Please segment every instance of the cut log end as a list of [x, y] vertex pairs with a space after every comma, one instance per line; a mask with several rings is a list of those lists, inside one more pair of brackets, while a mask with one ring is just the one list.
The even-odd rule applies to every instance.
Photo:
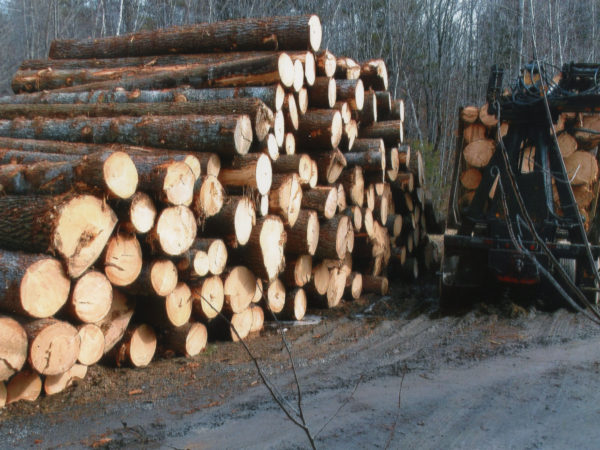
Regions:
[[162, 212], [156, 224], [156, 232], [158, 236], [161, 249], [168, 255], [173, 256], [178, 256], [190, 248], [196, 236], [197, 228], [196, 221], [193, 213], [187, 207], [181, 206], [175, 206], [173, 207], [165, 208]]
[[169, 164], [165, 174], [162, 188], [167, 202], [173, 205], [190, 205], [192, 201], [195, 182], [196, 178], [191, 168], [184, 162], [173, 162]]
[[252, 330], [253, 316], [252, 309], [248, 308], [238, 313], [233, 313], [231, 320], [231, 338], [235, 343], [241, 339], [245, 339], [249, 335], [251, 328]]
[[20, 400], [29, 401], [36, 401], [40, 394], [42, 389], [42, 381], [40, 376], [32, 370], [26, 369], [15, 375], [9, 382], [6, 387], [6, 403], [9, 404]]
[[44, 391], [46, 395], [54, 395], [63, 391], [74, 384], [78, 380], [84, 379], [87, 373], [88, 366], [81, 364], [76, 364], [63, 374], [47, 376], [44, 381]]
[[117, 286], [126, 286], [134, 282], [140, 274], [142, 267], [142, 250], [139, 242], [135, 235], [131, 235], [126, 233], [118, 233], [109, 240], [105, 253], [105, 275], [111, 283]]
[[256, 216], [254, 204], [249, 197], [245, 197], [238, 201], [235, 210], [234, 221], [234, 225], [237, 242], [241, 245], [245, 245], [249, 239], [254, 225], [256, 221]]
[[157, 341], [156, 335], [152, 327], [143, 323], [135, 329], [132, 334], [129, 343], [129, 357], [131, 364], [135, 367], [145, 367], [150, 363], [156, 351]]
[[167, 296], [174, 290], [178, 282], [178, 275], [176, 265], [171, 260], [165, 259], [159, 259], [151, 263], [150, 274], [150, 279], [151, 285], [155, 293], [160, 296]]
[[68, 323], [52, 319], [40, 319], [26, 325], [25, 327], [30, 339], [29, 362], [30, 366], [39, 373], [43, 375], [56, 375], [65, 372], [74, 365], [79, 355], [80, 349], [80, 338], [77, 329]]
[[285, 285], [278, 279], [274, 279], [269, 285], [267, 290], [267, 294], [265, 298], [267, 308], [274, 313], [278, 313], [282, 311], [285, 305], [286, 294]]
[[204, 219], [215, 215], [220, 211], [223, 206], [225, 195], [224, 188], [217, 178], [217, 177], [209, 175], [203, 178], [201, 187], [196, 194], [194, 199], [193, 208], [200, 219]]
[[239, 313], [248, 308], [255, 294], [256, 288], [256, 278], [252, 272], [247, 268], [243, 266], [237, 266], [230, 271], [224, 282], [224, 290], [225, 304], [228, 310], [234, 313]]
[[78, 361], [82, 364], [88, 366], [92, 365], [99, 361], [104, 354], [105, 344], [104, 335], [100, 327], [94, 324], [86, 324], [78, 327], [78, 332], [80, 339], [80, 349], [78, 357]]
[[0, 316], [0, 385], [4, 381], [9, 379], [13, 375], [22, 368], [27, 358], [28, 346], [27, 334], [21, 325], [15, 320], [8, 317]]
[[119, 198], [128, 199], [136, 192], [138, 181], [138, 173], [132, 159], [125, 152], [115, 152], [108, 157], [103, 166], [103, 173], [106, 186], [110, 193]]
[[297, 100], [296, 105], [297, 103], [298, 112], [301, 114], [305, 114], [308, 109], [309, 103], [309, 98], [308, 91], [307, 89], [303, 87], [297, 94]]
[[49, 257], [40, 260], [31, 265], [26, 271], [20, 286], [20, 293], [21, 305], [24, 311], [33, 318], [43, 318], [52, 316], [65, 304], [68, 298], [71, 285], [69, 278], [65, 274], [63, 267], [56, 259]]
[[283, 53], [279, 56], [278, 63], [278, 69], [280, 81], [284, 87], [289, 88], [293, 86], [295, 73], [294, 66], [294, 62], [287, 53]]
[[192, 293], [194, 315], [199, 319], [212, 320], [220, 313], [223, 308], [224, 302], [224, 286], [221, 277], [217, 276], [213, 276], [205, 279], [200, 286], [194, 286]]
[[174, 290], [165, 298], [165, 305], [166, 313], [171, 325], [176, 327], [184, 325], [190, 318], [192, 310], [192, 293], [187, 283], [179, 282]]
[[84, 323], [93, 323], [98, 322], [104, 318], [109, 312], [113, 297], [113, 291], [112, 286], [108, 278], [102, 273], [95, 271], [90, 271], [85, 274], [75, 283], [70, 302], [69, 309], [73, 316], [78, 320]]
[[308, 21], [309, 31], [309, 36], [310, 48], [313, 52], [317, 52], [320, 47], [322, 39], [322, 28], [320, 20], [317, 15], [312, 15]]
[[141, 192], [137, 192], [132, 199], [129, 212], [129, 218], [136, 232], [142, 234], [146, 233], [151, 230], [155, 222], [157, 212], [153, 200], [145, 193]]
[[205, 325], [201, 323], [195, 322], [190, 325], [185, 341], [185, 352], [186, 356], [191, 357], [198, 355], [206, 346], [208, 338], [208, 333]]
[[237, 153], [242, 154], [247, 154], [251, 146], [253, 140], [253, 136], [252, 125], [250, 117], [246, 115], [241, 115], [238, 119], [236, 123], [234, 134], [234, 140], [235, 146]]

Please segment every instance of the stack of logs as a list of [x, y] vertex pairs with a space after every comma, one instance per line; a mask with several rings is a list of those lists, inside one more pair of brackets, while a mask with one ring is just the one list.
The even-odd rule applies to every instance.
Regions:
[[[600, 114], [561, 113], [554, 127], [560, 152], [563, 158], [574, 196], [587, 229], [591, 222], [590, 218], [595, 216], [596, 206], [593, 201], [597, 197], [598, 177], [597, 147], [600, 142]], [[462, 151], [460, 179], [461, 191], [459, 199], [459, 208], [464, 209], [469, 206], [481, 181], [483, 169], [487, 166], [495, 151], [499, 133], [502, 138], [508, 132], [508, 123], [501, 123], [498, 134], [497, 118], [488, 114], [488, 104], [481, 107], [469, 106], [462, 108], [460, 112], [459, 131], [460, 136], [459, 145]], [[535, 166], [535, 146], [523, 147], [520, 169], [521, 173], [531, 173]], [[555, 180], [553, 180], [554, 203], [557, 213], [561, 215], [558, 193]], [[493, 197], [492, 191], [489, 197]], [[492, 190], [496, 189], [494, 184]]]
[[391, 259], [410, 277], [417, 277], [419, 267], [431, 265], [432, 253], [427, 247], [423, 161], [403, 143], [403, 102], [390, 97], [385, 63], [376, 59], [363, 64], [320, 50], [321, 24], [316, 15], [236, 20], [91, 40], [52, 42], [49, 60], [25, 60], [13, 79], [14, 96], [0, 97], [0, 308], [6, 315], [0, 317], [0, 403], [36, 399], [43, 388], [47, 395], [59, 392], [99, 361], [136, 367], [146, 366], [157, 352], [196, 356], [210, 338], [242, 339], [262, 328], [264, 319], [302, 320], [308, 306], [335, 307], [343, 298], [356, 299], [364, 292], [387, 293], [386, 267]]

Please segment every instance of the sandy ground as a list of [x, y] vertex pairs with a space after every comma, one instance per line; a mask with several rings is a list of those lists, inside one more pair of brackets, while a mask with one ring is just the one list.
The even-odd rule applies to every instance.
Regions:
[[[409, 286], [395, 283], [389, 297], [371, 296], [310, 318], [307, 324], [286, 328], [303, 394], [303, 411], [319, 448], [600, 448], [600, 329], [581, 316], [564, 310], [542, 312], [532, 303], [513, 302], [513, 294], [498, 295], [461, 312], [443, 316], [438, 310], [433, 278]], [[284, 416], [259, 380], [253, 363], [238, 343], [215, 343], [195, 359], [172, 358], [160, 360], [144, 370], [92, 367], [88, 378], [66, 392], [28, 404], [11, 405], [0, 411], [0, 430], [4, 447], [69, 448], [87, 446], [114, 448], [308, 448], [307, 437]], [[288, 358], [276, 327], [269, 327], [249, 343], [269, 379], [296, 405], [295, 388]]]

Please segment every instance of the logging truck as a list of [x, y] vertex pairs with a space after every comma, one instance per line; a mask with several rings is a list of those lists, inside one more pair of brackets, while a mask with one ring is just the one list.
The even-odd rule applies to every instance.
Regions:
[[442, 305], [449, 306], [460, 301], [468, 301], [475, 290], [499, 285], [528, 286], [541, 290], [543, 299], [549, 307], [570, 304], [572, 308], [597, 303], [600, 221], [597, 213], [599, 193], [597, 147], [600, 142], [600, 87], [598, 80], [600, 64], [565, 64], [559, 75], [549, 78], [545, 65], [535, 62], [524, 67], [515, 84], [508, 91], [502, 86], [503, 70], [493, 66], [489, 81], [486, 106], [461, 108], [447, 220], [448, 232], [444, 238], [445, 254], [442, 263], [439, 282]]

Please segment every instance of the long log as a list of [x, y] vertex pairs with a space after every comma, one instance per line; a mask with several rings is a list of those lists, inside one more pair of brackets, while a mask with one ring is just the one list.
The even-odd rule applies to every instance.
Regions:
[[234, 116], [209, 116], [187, 115], [185, 116], [160, 116], [105, 118], [86, 118], [82, 117], [71, 119], [40, 118], [33, 120], [20, 119], [10, 120], [0, 120], [0, 136], [16, 138], [57, 140], [62, 141], [104, 143], [117, 143], [133, 145], [145, 145], [160, 148], [212, 152], [228, 156], [247, 153], [251, 145], [253, 133], [250, 118], [244, 115]]
[[338, 110], [317, 109], [310, 110], [300, 117], [299, 128], [296, 137], [299, 146], [311, 148], [326, 148], [333, 149], [337, 147], [342, 137], [343, 127], [341, 116]]
[[221, 169], [218, 178], [221, 184], [227, 188], [231, 187], [240, 188], [250, 187], [255, 189], [262, 195], [268, 194], [271, 187], [272, 179], [272, 169], [270, 160], [268, 156], [264, 154], [248, 154], [250, 155], [239, 156], [234, 159], [229, 167]]
[[0, 316], [0, 383], [7, 380], [16, 373], [21, 370], [27, 358], [28, 352], [28, 342], [27, 335], [21, 324], [12, 318], [7, 316]]
[[247, 18], [214, 23], [207, 23], [168, 28], [154, 32], [147, 31], [106, 38], [81, 40], [56, 40], [52, 42], [49, 57], [54, 59], [77, 58], [106, 58], [168, 54], [177, 53], [196, 53], [238, 50], [308, 50], [317, 51], [320, 47], [322, 32], [319, 18], [313, 14], [302, 16], [276, 17], [261, 19]]
[[358, 79], [335, 79], [336, 87], [336, 97], [337, 101], [347, 101], [352, 110], [362, 110], [364, 105], [364, 86], [362, 80]]
[[297, 173], [299, 177], [300, 182], [304, 185], [309, 183], [311, 175], [311, 158], [306, 154], [285, 154], [287, 155], [282, 155], [272, 162], [272, 170], [274, 174], [289, 173]]
[[217, 214], [207, 219], [204, 225], [204, 230], [207, 235], [223, 236], [231, 246], [244, 245], [248, 242], [253, 227], [256, 222], [256, 215], [254, 203], [251, 199], [245, 196], [227, 196], [223, 206]]
[[311, 209], [317, 211], [320, 215], [326, 219], [330, 219], [333, 218], [337, 210], [337, 188], [334, 187], [318, 186], [314, 188], [304, 191], [301, 205], [303, 209]]
[[23, 326], [27, 334], [29, 342], [29, 349], [28, 362], [31, 368], [43, 375], [56, 375], [64, 372], [74, 365], [78, 358], [80, 347], [80, 338], [77, 329], [67, 322], [60, 321], [53, 318], [46, 318], [25, 322]]
[[295, 174], [280, 174], [274, 176], [272, 189], [269, 193], [269, 212], [280, 215], [283, 220], [292, 227], [294, 226], [300, 213], [302, 197], [302, 190], [299, 175]]
[[300, 255], [305, 254], [314, 255], [318, 245], [319, 239], [319, 224], [317, 212], [309, 209], [301, 209], [294, 225], [288, 223], [286, 226], [287, 241], [285, 249], [286, 254], [291, 254]]
[[333, 108], [337, 99], [336, 83], [333, 78], [323, 77], [316, 77], [314, 84], [307, 89], [308, 95], [308, 102], [312, 108]]
[[324, 49], [317, 52], [315, 56], [316, 56], [316, 71], [318, 76], [322, 76], [326, 77], [331, 78], [335, 75], [336, 67], [336, 59], [334, 55], [328, 50]]
[[352, 250], [354, 238], [353, 228], [348, 217], [344, 215], [338, 215], [331, 219], [323, 222], [320, 227], [319, 242], [315, 255], [317, 258], [342, 259], [345, 257], [347, 252]]
[[388, 87], [388, 74], [386, 64], [383, 59], [372, 59], [362, 64], [361, 67], [360, 79], [364, 82], [366, 88], [381, 91], [387, 91]]
[[156, 335], [152, 327], [146, 324], [142, 324], [128, 330], [123, 338], [123, 341], [106, 357], [119, 367], [127, 365], [135, 368], [148, 366], [155, 354], [157, 343]]
[[299, 321], [303, 319], [306, 313], [307, 307], [307, 298], [304, 289], [300, 288], [296, 288], [286, 293], [285, 305], [283, 310], [277, 315], [278, 319]]
[[349, 152], [344, 155], [349, 166], [361, 166], [364, 172], [372, 172], [378, 175], [380, 179], [383, 179], [383, 175], [385, 170], [386, 164], [385, 154], [382, 148], [378, 150], [364, 151], [355, 151]]
[[403, 141], [402, 130], [402, 122], [398, 120], [393, 120], [391, 121], [380, 121], [361, 128], [359, 136], [362, 138], [383, 139], [386, 145], [392, 146], [396, 146]]
[[369, 125], [378, 121], [377, 99], [376, 95], [374, 91], [370, 90], [364, 93], [364, 97], [363, 108], [360, 110], [353, 109], [352, 112], [355, 119], [363, 126]]
[[61, 197], [0, 196], [0, 247], [7, 249], [24, 250], [32, 253], [53, 251], [65, 261], [68, 274], [75, 278], [81, 275], [100, 255], [116, 223], [116, 215], [101, 199], [87, 195]]

